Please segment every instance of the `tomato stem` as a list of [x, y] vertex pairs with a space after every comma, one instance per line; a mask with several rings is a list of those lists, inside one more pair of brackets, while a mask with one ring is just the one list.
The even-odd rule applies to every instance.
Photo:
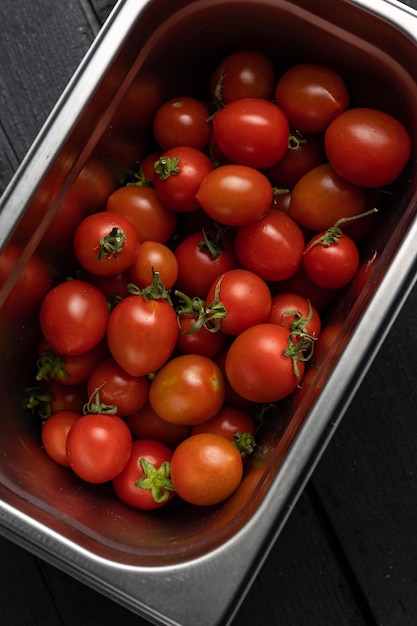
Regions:
[[133, 295], [140, 295], [146, 300], [165, 300], [172, 305], [172, 302], [170, 294], [171, 293], [170, 289], [166, 289], [163, 283], [160, 279], [160, 273], [155, 271], [152, 266], [152, 273], [153, 279], [152, 284], [142, 289], [133, 283], [129, 283], [127, 286], [128, 291]]
[[173, 157], [161, 156], [154, 164], [154, 169], [155, 173], [159, 176], [162, 181], [168, 179], [172, 175], [176, 175], [180, 172], [180, 168], [178, 166], [180, 159], [177, 157]]
[[47, 392], [41, 387], [30, 387], [26, 389], [26, 395], [25, 408], [29, 409], [33, 414], [37, 413], [42, 422], [46, 421], [52, 414], [51, 403], [53, 399], [52, 395]]
[[36, 380], [40, 381], [42, 380], [49, 381], [55, 378], [65, 381], [69, 379], [69, 375], [65, 369], [65, 361], [62, 357], [55, 355], [49, 350], [43, 352], [42, 356], [38, 359], [37, 363], [38, 371], [36, 375]]
[[99, 396], [100, 391], [104, 386], [107, 383], [105, 382], [97, 388], [95, 388], [88, 401], [83, 408], [83, 413], [85, 414], [89, 413], [93, 414], [116, 415], [117, 411], [117, 406], [113, 405], [107, 405], [101, 402]]
[[309, 244], [304, 251], [304, 254], [310, 250], [314, 246], [319, 244], [325, 247], [332, 245], [338, 244], [340, 239], [344, 233], [340, 226], [343, 224], [350, 223], [363, 218], [369, 216], [378, 212], [377, 207], [360, 214], [344, 218], [340, 218], [334, 225], [330, 227], [318, 237]]
[[290, 131], [288, 142], [288, 149], [291, 150], [295, 150], [299, 148], [301, 144], [305, 144], [308, 142], [307, 141], [300, 132], [296, 130], [297, 131], [291, 132]]
[[103, 261], [106, 257], [111, 258], [117, 258], [117, 256], [123, 252], [123, 246], [125, 243], [127, 238], [124, 232], [121, 228], [117, 227], [113, 227], [108, 235], [100, 239], [99, 246], [99, 251], [97, 257], [98, 261]]
[[157, 468], [145, 458], [141, 458], [139, 462], [143, 471], [143, 476], [134, 485], [139, 488], [150, 490], [150, 491], [156, 503], [165, 503], [170, 497], [170, 492], [175, 491], [173, 484], [171, 480], [170, 463], [167, 461], [163, 462], [159, 468]]
[[216, 223], [216, 229], [214, 233], [207, 233], [203, 227], [202, 230], [203, 239], [198, 245], [198, 247], [201, 251], [206, 252], [214, 259], [217, 259], [225, 250], [224, 236], [226, 228], [219, 227]]
[[179, 305], [176, 310], [178, 316], [193, 315], [196, 321], [188, 330], [181, 334], [188, 335], [194, 333], [203, 327], [210, 332], [219, 332], [221, 320], [228, 314], [225, 308], [218, 298], [220, 285], [216, 286], [215, 297], [212, 304], [208, 307], [203, 299], [197, 297], [191, 298], [179, 290], [175, 290], [174, 294], [185, 304]]
[[257, 445], [253, 436], [250, 432], [243, 433], [243, 435], [239, 432], [234, 434], [233, 441], [234, 444], [238, 449], [242, 458], [246, 457], [248, 455], [252, 454], [256, 446]]

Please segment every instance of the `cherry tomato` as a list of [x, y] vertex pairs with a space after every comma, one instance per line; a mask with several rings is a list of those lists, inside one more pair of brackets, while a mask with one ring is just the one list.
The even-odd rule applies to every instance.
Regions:
[[81, 418], [81, 414], [76, 412], [68, 411], [61, 411], [50, 416], [42, 425], [41, 436], [42, 444], [46, 452], [51, 459], [57, 463], [64, 466], [69, 466], [66, 449], [67, 438], [69, 431], [76, 421]]
[[202, 326], [198, 327], [198, 318], [191, 313], [178, 316], [179, 332], [176, 349], [182, 354], [196, 354], [205, 356], [209, 358], [213, 358], [219, 354], [226, 342], [226, 335], [220, 330], [214, 331], [210, 329], [210, 326]]
[[126, 421], [134, 437], [141, 439], [152, 439], [173, 447], [190, 435], [192, 427], [188, 425], [171, 423], [159, 417], [148, 402], [144, 407], [134, 414], [127, 416]]
[[236, 255], [242, 266], [266, 280], [274, 281], [285, 280], [294, 274], [301, 262], [305, 244], [304, 236], [298, 224], [290, 217], [278, 209], [271, 209], [256, 221], [238, 228], [235, 237], [235, 249]]
[[121, 417], [125, 417], [139, 410], [144, 406], [148, 399], [149, 389], [149, 382], [146, 376], [142, 376], [136, 377], [129, 374], [115, 362], [113, 358], [108, 358], [99, 363], [90, 374], [87, 387], [88, 395], [90, 399], [98, 388], [101, 402], [107, 405], [113, 405], [117, 407], [117, 414]]
[[159, 242], [147, 241], [142, 243], [130, 270], [132, 280], [139, 288], [144, 288], [152, 284], [155, 271], [159, 274], [159, 278], [167, 289], [171, 288], [175, 283], [178, 276], [178, 263], [174, 252], [164, 244]]
[[275, 81], [274, 68], [271, 59], [264, 53], [258, 50], [248, 49], [243, 49], [232, 52], [221, 61], [212, 73], [209, 86], [212, 100], [220, 105], [220, 106], [241, 98], [261, 98], [267, 100], [272, 100], [274, 91]]
[[226, 310], [226, 315], [220, 322], [221, 331], [230, 335], [237, 335], [251, 326], [264, 322], [269, 314], [271, 307], [271, 293], [268, 286], [263, 279], [256, 274], [246, 269], [236, 269], [223, 273], [212, 285], [207, 294], [206, 305], [211, 306], [213, 302], [220, 301]]
[[255, 423], [252, 417], [245, 412], [235, 407], [229, 406], [223, 406], [215, 416], [205, 422], [192, 427], [191, 434], [194, 435], [201, 433], [216, 433], [225, 437], [232, 441], [237, 433], [243, 434], [248, 432], [254, 437], [256, 430]]
[[340, 219], [362, 214], [365, 208], [365, 195], [361, 188], [349, 182], [336, 173], [329, 164], [325, 163], [311, 170], [300, 179], [292, 189], [289, 216], [302, 226], [313, 231], [322, 231], [332, 226]]
[[64, 385], [76, 385], [87, 381], [91, 373], [94, 369], [108, 354], [107, 342], [103, 339], [99, 344], [88, 351], [78, 355], [63, 355], [56, 352], [43, 336], [41, 338], [38, 344], [38, 360], [37, 365], [38, 369], [36, 377], [37, 380], [55, 380]]
[[[147, 439], [133, 441], [130, 458], [121, 473], [113, 479], [112, 484], [115, 492], [119, 499], [130, 506], [142, 510], [154, 510], [166, 505], [175, 495], [174, 490], [165, 488], [167, 484], [171, 485], [170, 476], [170, 462], [173, 454], [171, 449], [160, 442]], [[146, 481], [141, 483], [141, 479]]]
[[326, 131], [325, 138], [325, 149], [328, 160], [334, 169], [347, 180], [356, 185], [364, 187], [383, 187], [393, 182], [401, 173], [410, 157], [411, 151], [411, 139], [408, 132], [401, 122], [392, 116], [384, 112], [370, 108], [359, 107], [350, 109], [334, 120]]
[[98, 288], [104, 295], [107, 298], [111, 301], [112, 298], [123, 298], [129, 295], [128, 285], [133, 281], [130, 274], [130, 270], [126, 270], [126, 271], [106, 276], [101, 276], [85, 271], [80, 271], [80, 277]]
[[84, 406], [88, 400], [87, 387], [86, 383], [80, 383], [76, 385], [65, 385], [56, 381], [52, 380], [41, 384], [46, 392], [51, 398], [48, 409], [49, 413], [52, 414], [62, 411], [73, 411], [82, 414]]
[[329, 243], [320, 243], [327, 233], [320, 233], [312, 238], [306, 247], [303, 258], [303, 263], [305, 271], [312, 281], [320, 287], [331, 289], [339, 289], [345, 286], [354, 278], [359, 266], [360, 258], [358, 249], [354, 241], [347, 234], [342, 234], [335, 242]]
[[231, 385], [238, 394], [251, 401], [261, 403], [278, 401], [293, 393], [302, 379], [304, 372], [304, 362], [288, 354], [289, 342], [289, 331], [282, 326], [274, 324], [264, 323], [250, 327], [235, 338], [228, 351], [225, 364], [226, 374]]
[[197, 424], [211, 418], [222, 406], [225, 396], [225, 387], [223, 375], [216, 363], [209, 358], [199, 355], [181, 355], [170, 360], [157, 372], [151, 383], [149, 394], [149, 401], [153, 409], [161, 418], [173, 423], [191, 425]]
[[132, 184], [120, 188], [113, 192], [108, 198], [106, 208], [113, 213], [117, 213], [125, 216], [135, 225], [140, 241], [143, 242], [150, 240], [162, 243], [166, 243], [175, 230], [177, 221], [176, 213], [163, 204], [153, 188], [139, 185]]
[[219, 167], [210, 172], [203, 180], [200, 185], [196, 197], [203, 210], [215, 221], [228, 226], [236, 226], [245, 225], [259, 218], [270, 208], [273, 198], [273, 192], [271, 184], [265, 175], [256, 169], [244, 165], [228, 164]]
[[271, 167], [281, 159], [287, 152], [289, 137], [289, 127], [287, 119], [284, 114], [274, 103], [258, 98], [243, 98], [230, 103], [215, 113], [213, 120], [213, 127], [214, 139], [220, 150], [231, 162], [259, 169], [265, 169]]
[[43, 335], [53, 348], [62, 354], [69, 355], [75, 355], [87, 352], [99, 344], [105, 335], [109, 318], [108, 307], [105, 296], [94, 286], [84, 281], [76, 279], [61, 283], [49, 291], [42, 302], [39, 315], [40, 324]]
[[123, 300], [115, 307], [110, 315], [107, 333], [107, 338], [110, 351], [116, 362], [127, 372], [134, 377], [143, 376], [158, 370], [171, 355], [175, 347], [178, 335], [177, 317], [174, 308], [167, 300], [161, 299], [146, 298], [139, 294], [129, 296]]
[[132, 439], [130, 431], [127, 425], [119, 416], [99, 413], [92, 413], [83, 416], [75, 422], [68, 433], [66, 446], [68, 463], [76, 475], [88, 482], [98, 484], [112, 480], [122, 471], [129, 459], [132, 447]]
[[199, 208], [196, 195], [202, 181], [208, 173], [213, 170], [213, 165], [208, 156], [201, 151], [189, 146], [178, 146], [165, 151], [155, 164], [155, 175], [153, 181], [156, 192], [162, 202], [171, 209], [180, 213], [193, 211]]
[[212, 229], [205, 231], [196, 231], [185, 237], [175, 250], [175, 255], [178, 265], [178, 276], [176, 288], [192, 297], [204, 298], [212, 284], [221, 274], [229, 270], [238, 268], [239, 264], [234, 251], [233, 236], [223, 230], [221, 231]]
[[302, 262], [295, 274], [285, 281], [280, 281], [269, 285], [273, 294], [288, 293], [292, 293], [300, 295], [309, 300], [318, 311], [322, 311], [328, 307], [335, 297], [335, 291], [330, 289], [320, 287], [311, 281], [306, 272]]
[[236, 446], [229, 440], [221, 435], [210, 433], [201, 433], [190, 437], [183, 441], [176, 449], [171, 460], [171, 479], [177, 494], [184, 500], [195, 505], [204, 506], [217, 504], [224, 501], [234, 493], [242, 480], [243, 472], [243, 465], [241, 456]]
[[153, 122], [153, 132], [155, 140], [164, 151], [179, 145], [189, 146], [197, 149], [202, 150], [207, 146], [211, 133], [211, 125], [208, 119], [210, 114], [206, 105], [197, 99], [189, 96], [185, 96], [172, 99], [163, 104], [156, 113]]
[[315, 64], [308, 64], [304, 63], [290, 67], [278, 80], [275, 90], [275, 100], [288, 118], [290, 126], [302, 133], [319, 133], [324, 131], [330, 123], [334, 119], [349, 107], [349, 95], [347, 87], [341, 76], [331, 68]]
[[140, 244], [139, 237], [135, 227], [131, 221], [123, 215], [106, 211], [102, 211], [86, 217], [79, 225], [76, 230], [73, 241], [74, 249], [77, 259], [82, 267], [93, 274], [104, 276], [117, 274], [125, 271], [131, 267], [139, 250]]
[[266, 322], [282, 325], [290, 331], [305, 332], [312, 337], [318, 338], [321, 331], [321, 319], [317, 310], [311, 302], [306, 298], [297, 294], [287, 292], [274, 295], [272, 298], [272, 303], [271, 310]]
[[324, 163], [326, 159], [322, 143], [318, 135], [310, 134], [303, 135], [296, 133], [290, 135], [289, 145], [284, 157], [271, 167], [267, 169], [265, 173], [275, 186], [286, 188], [292, 188], [298, 181], [301, 177], [315, 167]]
[[[38, 255], [34, 254], [29, 259], [17, 276], [2, 305], [2, 309], [11, 319], [23, 319], [35, 313], [38, 309], [42, 301], [51, 288], [53, 283], [53, 272], [47, 263]], [[0, 254], [0, 289], [5, 286], [14, 269], [18, 263], [24, 250], [19, 246], [14, 244], [8, 244]]]

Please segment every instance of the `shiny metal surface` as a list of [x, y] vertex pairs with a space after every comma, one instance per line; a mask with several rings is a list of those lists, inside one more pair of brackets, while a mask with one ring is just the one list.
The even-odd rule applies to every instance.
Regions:
[[[27, 368], [36, 335], [35, 319], [11, 320], [0, 309], [0, 377], [5, 404], [0, 424], [0, 532], [157, 624], [184, 626], [213, 626], [230, 623], [242, 592], [251, 582], [288, 517], [296, 499], [311, 474], [403, 302], [416, 279], [417, 259], [415, 154], [396, 191], [395, 198], [365, 252], [365, 260], [378, 255], [359, 290], [357, 282], [331, 310], [327, 322], [337, 329], [331, 350], [321, 364], [313, 365], [309, 378], [296, 396], [283, 404], [264, 429], [242, 485], [228, 503], [204, 510], [181, 506], [153, 515], [132, 511], [117, 501], [108, 486], [90, 487], [48, 460], [40, 448], [37, 426], [22, 408], [22, 393], [30, 373]], [[318, 6], [313, 0], [284, 1], [202, 0], [176, 2], [175, 9], [163, 2], [120, 1], [68, 87], [1, 200], [0, 242], [24, 240], [24, 254], [0, 294], [0, 307], [29, 257], [42, 242], [50, 222], [92, 158], [120, 180], [141, 151], [146, 152], [146, 130], [139, 124], [132, 129], [129, 112], [132, 98], [144, 99], [146, 78], [154, 73], [163, 76], [167, 94], [177, 89], [177, 58], [171, 50], [183, 51], [185, 84], [197, 91], [205, 68], [213, 66], [213, 55], [221, 56], [226, 49], [246, 45], [263, 46], [278, 62], [289, 49], [290, 59], [313, 59], [334, 64], [349, 80], [355, 98], [370, 106], [378, 106], [383, 93], [385, 106], [403, 119], [417, 144], [417, 13], [393, 2], [361, 0], [350, 2], [338, 0]], [[114, 151], [115, 143], [123, 146], [123, 151]]]

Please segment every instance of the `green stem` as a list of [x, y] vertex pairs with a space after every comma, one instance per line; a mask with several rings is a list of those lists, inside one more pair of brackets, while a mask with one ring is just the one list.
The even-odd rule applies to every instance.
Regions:
[[156, 503], [165, 503], [170, 497], [170, 492], [176, 491], [171, 480], [170, 465], [168, 461], [162, 463], [159, 469], [157, 468], [145, 458], [141, 458], [139, 462], [143, 471], [143, 475], [135, 484], [136, 487], [150, 491]]

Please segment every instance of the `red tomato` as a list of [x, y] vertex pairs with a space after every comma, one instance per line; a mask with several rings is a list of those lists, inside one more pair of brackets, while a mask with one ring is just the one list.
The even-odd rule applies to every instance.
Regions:
[[148, 402], [141, 410], [127, 417], [127, 423], [134, 437], [141, 439], [150, 439], [155, 440], [170, 446], [174, 446], [191, 434], [191, 426], [182, 424], [176, 424], [168, 422], [157, 415]]
[[235, 250], [237, 258], [244, 267], [266, 280], [274, 281], [285, 280], [294, 274], [301, 262], [305, 244], [304, 236], [298, 224], [290, 217], [278, 209], [271, 209], [255, 222], [238, 228], [235, 237]]
[[287, 117], [292, 128], [302, 133], [319, 133], [324, 131], [330, 123], [334, 119], [349, 107], [349, 94], [345, 83], [341, 76], [329, 67], [313, 64], [300, 64], [290, 68], [279, 78], [275, 90], [275, 100]]
[[198, 326], [198, 317], [191, 313], [178, 316], [179, 332], [176, 349], [182, 354], [196, 354], [205, 356], [209, 358], [213, 358], [218, 355], [224, 346], [227, 338], [225, 334], [219, 330], [211, 330], [209, 326]]
[[[42, 301], [52, 286], [53, 282], [53, 277], [52, 270], [44, 260], [35, 253], [29, 259], [17, 276], [10, 290], [5, 297], [2, 309], [7, 315], [15, 320], [25, 318], [36, 313]], [[0, 254], [0, 289], [6, 285], [23, 252], [19, 245], [9, 244], [3, 250]]]
[[223, 107], [214, 115], [213, 122], [214, 139], [220, 150], [231, 162], [259, 169], [265, 169], [271, 167], [281, 159], [287, 152], [289, 137], [289, 127], [287, 119], [284, 114], [274, 103], [258, 98], [243, 98], [232, 102]]
[[149, 395], [149, 401], [153, 409], [161, 418], [173, 423], [191, 425], [197, 424], [211, 418], [222, 406], [225, 396], [225, 385], [223, 375], [216, 363], [209, 358], [199, 355], [181, 355], [170, 360], [157, 372], [151, 383]]
[[120, 188], [113, 192], [108, 198], [106, 208], [113, 213], [117, 213], [123, 215], [129, 219], [135, 226], [141, 242], [149, 241], [157, 241], [161, 243], [166, 243], [175, 230], [177, 221], [176, 213], [163, 204], [153, 188], [139, 185], [132, 184]]
[[140, 241], [135, 227], [129, 219], [122, 215], [108, 211], [102, 211], [86, 217], [78, 226], [74, 236], [73, 242], [75, 254], [81, 266], [89, 272], [103, 276], [113, 275], [128, 270], [132, 265], [140, 248]]
[[171, 209], [180, 213], [193, 211], [199, 209], [199, 204], [195, 198], [201, 182], [209, 172], [213, 171], [213, 165], [208, 156], [201, 151], [189, 146], [178, 146], [168, 150], [154, 163], [155, 175], [153, 181], [156, 193], [164, 204]]
[[178, 326], [176, 312], [172, 306], [167, 300], [159, 299], [147, 299], [141, 295], [131, 295], [124, 299], [115, 307], [110, 315], [107, 333], [107, 338], [110, 351], [116, 362], [129, 374], [137, 377], [149, 374], [159, 369], [171, 355], [175, 347], [178, 335]]
[[171, 460], [171, 479], [177, 494], [184, 500], [192, 504], [204, 506], [217, 504], [224, 501], [234, 493], [242, 480], [243, 472], [243, 465], [241, 456], [236, 446], [229, 440], [221, 435], [210, 433], [202, 433], [190, 437], [183, 441], [176, 449]]
[[97, 365], [91, 373], [88, 382], [87, 391], [90, 399], [96, 390], [100, 389], [100, 401], [107, 405], [117, 406], [117, 414], [121, 417], [125, 417], [139, 410], [144, 406], [148, 399], [149, 389], [149, 382], [146, 376], [135, 377], [129, 374], [116, 363], [112, 358], [108, 358]]
[[170, 462], [173, 454], [171, 449], [162, 443], [148, 439], [133, 441], [130, 458], [121, 473], [113, 479], [112, 484], [115, 492], [119, 499], [130, 506], [142, 510], [152, 510], [160, 508], [168, 503], [175, 495], [170, 478]]
[[69, 280], [58, 285], [48, 292], [42, 303], [39, 316], [42, 333], [53, 348], [62, 354], [69, 355], [75, 355], [87, 352], [99, 344], [105, 335], [109, 318], [108, 307], [105, 296], [94, 286], [82, 280]]
[[211, 230], [203, 231], [199, 230], [185, 237], [175, 250], [175, 255], [178, 265], [178, 277], [176, 285], [177, 289], [192, 297], [204, 298], [212, 284], [221, 274], [229, 270], [239, 267], [234, 250], [233, 240], [231, 236], [223, 231], [217, 231]]
[[326, 131], [325, 138], [325, 147], [327, 158], [334, 169], [340, 175], [353, 184], [365, 187], [383, 187], [393, 182], [403, 170], [411, 154], [411, 139], [408, 132], [401, 122], [389, 114], [375, 109], [358, 107], [350, 109], [334, 120]]
[[253, 326], [243, 332], [235, 338], [228, 351], [225, 364], [226, 374], [231, 385], [238, 394], [250, 401], [263, 403], [278, 401], [290, 395], [301, 381], [304, 373], [304, 362], [286, 354], [289, 347], [289, 331], [282, 326], [274, 324], [265, 323]]
[[130, 431], [125, 422], [117, 415], [93, 413], [82, 416], [75, 422], [69, 431], [66, 444], [68, 464], [77, 476], [88, 482], [98, 484], [112, 480], [122, 471], [129, 459], [132, 447], [132, 439]]
[[220, 106], [241, 98], [261, 98], [267, 100], [273, 100], [275, 81], [274, 68], [271, 59], [264, 53], [258, 50], [248, 49], [233, 51], [221, 61], [212, 73], [210, 81], [210, 92], [212, 100]]
[[140, 288], [144, 288], [152, 284], [155, 271], [159, 274], [159, 278], [164, 285], [166, 289], [171, 288], [176, 282], [178, 275], [178, 263], [174, 252], [163, 243], [151, 241], [147, 241], [142, 243], [130, 270], [132, 281]]
[[87, 381], [92, 371], [108, 354], [107, 342], [103, 339], [99, 344], [87, 352], [77, 355], [63, 355], [56, 352], [46, 340], [43, 336], [38, 343], [38, 354], [39, 358], [37, 363], [38, 371], [36, 377], [37, 380], [55, 380], [64, 385], [76, 385]]
[[349, 182], [336, 173], [330, 165], [326, 163], [312, 169], [299, 180], [292, 190], [289, 214], [297, 223], [306, 228], [315, 231], [322, 231], [334, 225], [339, 219], [358, 215], [364, 212], [366, 202], [363, 190], [359, 187]]
[[189, 146], [201, 150], [207, 146], [211, 133], [211, 125], [208, 119], [210, 114], [206, 105], [195, 98], [187, 96], [171, 99], [163, 104], [156, 113], [153, 122], [153, 133], [156, 141], [163, 151], [180, 145]]
[[67, 438], [69, 431], [76, 421], [81, 418], [81, 414], [76, 412], [68, 411], [61, 411], [52, 415], [42, 424], [41, 437], [43, 447], [50, 458], [57, 463], [64, 466], [69, 466], [66, 449]]
[[111, 301], [112, 298], [123, 298], [129, 295], [128, 285], [132, 282], [130, 271], [126, 269], [126, 271], [106, 276], [101, 276], [84, 271], [80, 271], [80, 277], [95, 286], [103, 293], [105, 297]]
[[273, 296], [271, 310], [266, 322], [282, 325], [289, 330], [302, 333], [307, 333], [310, 337], [318, 338], [321, 330], [321, 319], [317, 310], [311, 302], [306, 298], [297, 294], [291, 293], [281, 293]]
[[245, 225], [259, 218], [270, 208], [273, 198], [273, 192], [271, 184], [264, 174], [251, 167], [235, 164], [228, 164], [219, 167], [210, 172], [202, 181], [196, 196], [199, 203], [203, 210], [215, 221], [228, 226], [236, 226]]
[[46, 392], [51, 398], [49, 405], [49, 413], [52, 414], [62, 411], [73, 411], [82, 414], [84, 406], [88, 399], [87, 388], [86, 383], [80, 383], [76, 385], [65, 385], [53, 380], [43, 383], [43, 386]]
[[296, 134], [291, 136], [288, 148], [283, 158], [279, 160], [276, 164], [267, 169], [265, 173], [275, 186], [286, 188], [292, 188], [298, 181], [301, 177], [315, 167], [325, 162], [326, 159], [322, 143], [318, 135], [311, 134], [305, 135], [300, 135]]
[[325, 288], [318, 287], [315, 283], [313, 283], [306, 273], [302, 262], [295, 274], [285, 281], [280, 281], [270, 285], [273, 294], [288, 293], [292, 293], [300, 295], [309, 300], [319, 312], [327, 308], [334, 298], [335, 296], [335, 291]]
[[307, 245], [304, 253], [303, 262], [304, 268], [307, 274], [314, 283], [321, 287], [329, 289], [340, 289], [349, 283], [354, 277], [358, 269], [360, 260], [358, 249], [354, 241], [348, 235], [343, 234], [334, 242], [328, 244], [320, 242], [325, 237], [325, 233], [320, 233], [314, 237]]
[[256, 274], [246, 269], [236, 269], [224, 273], [215, 281], [207, 293], [206, 304], [209, 308], [214, 302], [220, 301], [226, 310], [226, 315], [220, 322], [221, 331], [230, 335], [237, 335], [251, 326], [264, 322], [271, 310], [271, 294], [268, 286], [263, 279]]
[[236, 434], [250, 433], [254, 437], [256, 430], [255, 423], [252, 417], [245, 412], [237, 408], [230, 406], [223, 406], [215, 416], [205, 422], [192, 427], [191, 434], [194, 435], [201, 433], [216, 433], [223, 436], [232, 441]]

